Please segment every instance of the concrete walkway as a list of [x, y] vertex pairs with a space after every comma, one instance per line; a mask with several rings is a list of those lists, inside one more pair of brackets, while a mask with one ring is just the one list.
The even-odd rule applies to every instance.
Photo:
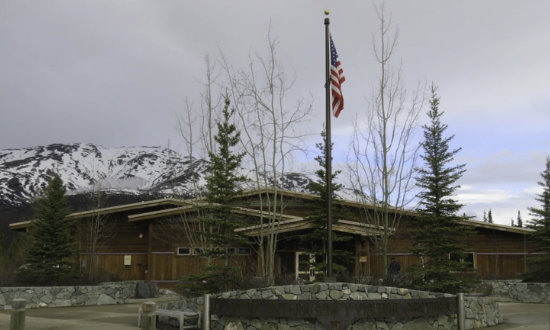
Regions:
[[506, 302], [501, 302], [500, 305], [504, 320], [503, 324], [486, 329], [494, 330], [511, 329], [550, 330], [550, 304], [533, 304]]
[[[139, 300], [128, 304], [95, 306], [48, 308], [27, 309], [26, 314], [26, 330], [94, 330], [98, 329], [105, 330], [116, 330], [137, 329], [137, 312], [143, 301]], [[504, 324], [485, 329], [491, 330], [514, 329], [550, 330], [550, 304], [530, 304], [503, 302], [501, 306], [504, 317]], [[10, 311], [0, 311], [0, 329], [9, 329]], [[176, 329], [171, 327], [166, 328], [160, 327], [160, 329]]]
[[[26, 310], [26, 330], [75, 330], [79, 329], [86, 330], [94, 330], [98, 329], [105, 330], [123, 330], [130, 329], [134, 330], [138, 329], [137, 324], [138, 310], [142, 303], [148, 301], [154, 301], [158, 303], [178, 299], [172, 295], [163, 297], [148, 299], [130, 299], [128, 304], [92, 306], [70, 307], [44, 308], [35, 308]], [[9, 329], [10, 317], [10, 311], [0, 311], [0, 330]], [[159, 330], [178, 329], [169, 327], [158, 327]]]
[[[26, 330], [75, 330], [79, 329], [86, 330], [94, 330], [98, 329], [107, 330], [116, 330], [137, 329], [137, 312], [141, 303], [135, 303], [131, 304], [73, 307], [44, 308], [28, 309], [26, 312]], [[0, 314], [0, 329], [9, 329], [10, 315], [10, 311], [2, 311]]]

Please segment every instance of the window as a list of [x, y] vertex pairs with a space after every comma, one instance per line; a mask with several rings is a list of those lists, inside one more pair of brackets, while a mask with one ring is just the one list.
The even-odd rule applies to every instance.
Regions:
[[191, 255], [191, 248], [187, 247], [178, 247], [177, 250], [177, 255]]
[[238, 248], [238, 254], [241, 255], [250, 255], [251, 253], [251, 249], [247, 247], [242, 247]]
[[460, 255], [452, 253], [450, 255], [450, 260], [452, 261], [459, 262], [462, 266], [460, 270], [467, 271], [474, 271], [476, 268], [476, 263], [475, 252], [467, 252], [463, 255]]
[[[178, 255], [188, 255], [203, 256], [212, 254], [213, 255], [222, 255], [224, 250], [223, 248], [202, 248], [194, 247], [196, 248], [188, 247], [177, 247], [176, 251]], [[251, 255], [251, 248], [247, 247], [238, 247], [240, 248], [232, 247], [226, 248], [227, 254], [231, 256], [240, 255]]]

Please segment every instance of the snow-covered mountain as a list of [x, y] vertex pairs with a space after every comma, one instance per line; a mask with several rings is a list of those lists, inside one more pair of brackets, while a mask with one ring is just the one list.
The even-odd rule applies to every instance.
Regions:
[[[133, 147], [107, 148], [92, 144], [52, 144], [52, 145], [29, 148], [0, 150], [0, 205], [21, 205], [38, 196], [53, 173], [59, 173], [64, 182], [69, 194], [77, 194], [92, 191], [122, 191], [126, 193], [152, 193], [190, 197], [199, 189], [204, 189], [205, 178], [209, 165], [207, 161], [185, 157], [170, 149], [158, 147]], [[305, 191], [310, 179], [304, 175], [290, 172], [285, 178], [284, 188], [296, 191]], [[252, 178], [252, 173], [243, 169], [243, 174]]]

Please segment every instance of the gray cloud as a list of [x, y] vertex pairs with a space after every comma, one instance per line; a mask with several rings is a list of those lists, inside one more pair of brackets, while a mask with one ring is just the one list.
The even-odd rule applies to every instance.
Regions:
[[[184, 100], [187, 96], [197, 104], [201, 86], [204, 54], [210, 53], [215, 59], [220, 48], [235, 67], [246, 66], [250, 54], [263, 51], [269, 20], [280, 43], [279, 54], [289, 73], [296, 72], [296, 80], [289, 105], [300, 97], [312, 97], [316, 111], [307, 128], [315, 139], [322, 126], [324, 106], [323, 73], [323, 9], [331, 8], [331, 28], [347, 79], [343, 87], [347, 106], [332, 126], [338, 134], [336, 154], [344, 155], [348, 145], [346, 137], [356, 115], [364, 113], [378, 71], [371, 51], [372, 37], [376, 32], [377, 23], [372, 3], [358, 0], [339, 3], [332, 1], [161, 1], [23, 1], [7, 0], [0, 4], [0, 148], [32, 146], [56, 142], [90, 142], [110, 146], [133, 145], [165, 145], [170, 141], [172, 147], [181, 147], [181, 139], [175, 127], [175, 114], [184, 112]], [[416, 86], [418, 81], [434, 82], [440, 87], [441, 105], [456, 145], [463, 148], [459, 160], [469, 165], [462, 184], [482, 195], [490, 191], [512, 192], [486, 202], [504, 208], [498, 200], [523, 208], [527, 199], [509, 197], [516, 191], [528, 189], [542, 169], [550, 134], [546, 128], [550, 115], [550, 65], [549, 2], [535, 0], [520, 4], [503, 0], [447, 2], [425, 0], [414, 2], [400, 0], [386, 3], [401, 34], [395, 64], [402, 64], [406, 86]]]

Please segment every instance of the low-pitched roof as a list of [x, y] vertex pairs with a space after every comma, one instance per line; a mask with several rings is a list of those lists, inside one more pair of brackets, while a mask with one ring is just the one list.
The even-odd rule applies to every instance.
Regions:
[[[130, 211], [156, 207], [173, 205], [177, 206], [188, 205], [189, 201], [171, 198], [164, 198], [166, 199], [161, 199], [132, 203], [109, 207], [94, 209], [86, 211], [76, 212], [69, 214], [66, 218], [73, 219], [78, 219], [97, 216]], [[32, 220], [11, 223], [8, 227], [12, 230], [23, 230], [31, 226]]]
[[475, 220], [462, 220], [461, 223], [468, 226], [474, 226], [472, 227], [482, 228], [501, 231], [522, 234], [530, 234], [534, 232], [534, 230], [529, 228], [515, 227], [504, 225], [491, 223]]
[[[307, 200], [315, 200], [319, 198], [319, 196], [311, 193], [291, 191], [271, 188], [263, 188], [261, 189], [244, 191], [237, 195], [237, 197], [248, 197], [256, 195], [265, 194], [282, 194], [282, 196], [291, 197]], [[376, 209], [381, 207], [374, 204], [361, 201], [355, 201], [338, 198], [333, 199], [333, 203], [337, 205], [348, 206], [357, 208], [361, 208]], [[417, 215], [414, 211], [401, 208], [389, 207], [391, 212], [399, 213], [405, 215]]]
[[[128, 221], [133, 222], [157, 219], [194, 211], [205, 204], [204, 199], [192, 199], [184, 200], [173, 198], [160, 199], [127, 204], [72, 213], [67, 218], [78, 219], [123, 212], [129, 212]], [[278, 224], [270, 231], [278, 233], [307, 229], [311, 228], [311, 222], [306, 218], [287, 214], [277, 215], [255, 209], [243, 207], [234, 207], [232, 212], [255, 217], [279, 218]], [[333, 229], [342, 232], [366, 236], [379, 234], [381, 229], [375, 226], [351, 220], [341, 219], [333, 223]], [[531, 233], [533, 229], [522, 228], [471, 220], [461, 220], [462, 224], [475, 227], [514, 233], [525, 235]], [[312, 194], [282, 190], [277, 190], [269, 188], [242, 192], [237, 197], [247, 197], [267, 193], [272, 194], [279, 193], [285, 196], [308, 200], [314, 200], [320, 197]], [[357, 208], [363, 208], [376, 209], [375, 205], [368, 204], [340, 199], [334, 199], [335, 204]], [[237, 229], [249, 236], [259, 235], [267, 231], [259, 225], [254, 225]], [[31, 226], [31, 221], [23, 221], [10, 224], [9, 229], [14, 230], [24, 230]], [[413, 216], [417, 213], [409, 210], [394, 209], [390, 211]], [[146, 209], [169, 206], [169, 208], [146, 211]], [[137, 213], [131, 211], [138, 211]]]
[[[235, 229], [237, 230], [234, 230], [248, 236], [265, 236], [271, 234], [276, 234], [306, 230], [313, 227], [312, 221], [308, 219], [300, 217], [293, 217], [293, 219], [287, 219], [279, 221], [276, 225], [271, 226], [254, 225]], [[369, 237], [368, 236], [380, 235], [383, 231], [383, 227], [377, 227], [372, 225], [349, 220], [340, 219], [333, 224], [333, 230], [339, 232]]]

